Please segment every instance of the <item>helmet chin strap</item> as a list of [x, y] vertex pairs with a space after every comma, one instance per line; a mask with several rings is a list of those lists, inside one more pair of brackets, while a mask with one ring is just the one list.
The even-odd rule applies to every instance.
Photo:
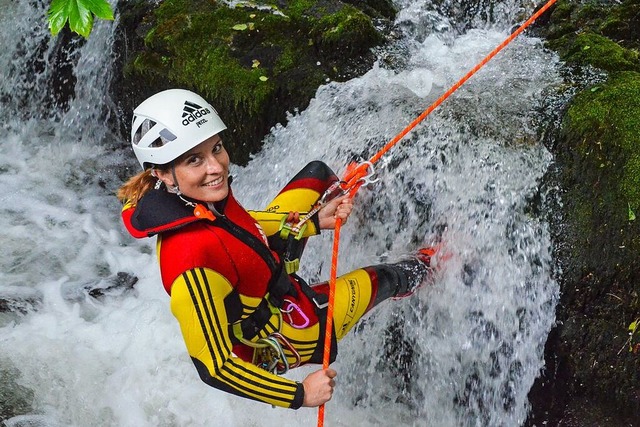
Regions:
[[172, 176], [174, 183], [174, 185], [171, 190], [177, 194], [180, 197], [182, 193], [180, 192], [179, 185], [177, 177], [175, 170], [175, 163], [173, 160], [171, 163], [171, 170]]

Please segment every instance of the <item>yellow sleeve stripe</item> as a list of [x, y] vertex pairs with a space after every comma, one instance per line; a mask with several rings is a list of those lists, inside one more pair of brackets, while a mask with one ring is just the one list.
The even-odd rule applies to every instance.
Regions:
[[[232, 351], [232, 344], [228, 334], [226, 326], [228, 322], [226, 318], [226, 314], [223, 302], [227, 292], [215, 298], [211, 287], [202, 268], [183, 273], [182, 277], [189, 293], [201, 330], [204, 334], [204, 337], [210, 356], [205, 358], [214, 363], [206, 363], [218, 373], [224, 360]], [[191, 354], [201, 360], [201, 354], [206, 348], [202, 346], [200, 354]], [[222, 359], [214, 356], [217, 355], [222, 355]], [[232, 287], [230, 285], [226, 288], [230, 291]]]
[[272, 374], [253, 365], [236, 358], [229, 360], [222, 378], [227, 378], [228, 383], [233, 384], [242, 389], [249, 395], [267, 397], [279, 400], [291, 401], [297, 388], [297, 384], [291, 380]]

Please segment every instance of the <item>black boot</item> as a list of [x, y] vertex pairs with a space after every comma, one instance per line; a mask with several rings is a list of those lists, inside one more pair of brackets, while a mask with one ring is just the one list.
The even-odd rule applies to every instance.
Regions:
[[371, 274], [376, 276], [378, 284], [375, 305], [388, 298], [402, 298], [412, 294], [423, 285], [427, 283], [433, 274], [431, 266], [431, 256], [436, 252], [430, 248], [426, 248], [420, 250], [413, 258], [390, 264], [383, 264], [366, 268]]

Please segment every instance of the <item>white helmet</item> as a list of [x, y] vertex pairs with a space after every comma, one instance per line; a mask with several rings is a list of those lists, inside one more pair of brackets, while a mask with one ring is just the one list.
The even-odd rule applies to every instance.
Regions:
[[131, 135], [131, 142], [136, 156], [143, 169], [156, 165], [164, 165], [174, 160], [200, 143], [226, 129], [224, 124], [213, 107], [200, 96], [190, 91], [179, 89], [170, 89], [158, 93], [150, 97], [140, 104], [134, 111]]

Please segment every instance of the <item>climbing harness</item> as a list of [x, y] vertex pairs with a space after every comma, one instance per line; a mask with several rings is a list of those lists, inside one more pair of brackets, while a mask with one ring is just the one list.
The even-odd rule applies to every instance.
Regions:
[[[375, 163], [434, 110], [488, 62], [554, 4], [557, 0], [549, 0], [499, 45], [441, 96], [412, 122], [390, 141], [367, 162], [362, 163], [352, 170], [347, 169], [343, 181], [358, 184], [361, 180], [371, 176], [362, 165], [368, 163], [373, 171], [373, 163]], [[333, 310], [335, 295], [335, 289], [337, 277], [337, 264], [340, 230], [342, 223], [341, 218], [336, 219], [329, 285], [329, 302], [327, 313], [324, 348], [323, 367], [326, 371], [329, 366], [330, 361], [333, 319]], [[318, 415], [318, 427], [322, 427], [324, 423], [324, 414], [325, 404], [319, 406]], [[351, 196], [355, 195], [361, 185], [354, 185], [349, 189]]]
[[[253, 363], [269, 372], [281, 375], [285, 373], [290, 369], [299, 366], [301, 362], [301, 358], [299, 354], [292, 344], [280, 333], [283, 321], [283, 313], [289, 314], [294, 310], [294, 306], [300, 311], [298, 307], [290, 301], [285, 299], [289, 304], [281, 309], [276, 307], [267, 301], [268, 307], [271, 314], [276, 316], [278, 320], [278, 325], [275, 332], [254, 341], [249, 340], [244, 337], [243, 325], [242, 321], [232, 324], [232, 330], [233, 334], [238, 341], [254, 349]], [[294, 363], [289, 363], [284, 349], [289, 351], [293, 357]], [[306, 318], [307, 325], [309, 320]]]

